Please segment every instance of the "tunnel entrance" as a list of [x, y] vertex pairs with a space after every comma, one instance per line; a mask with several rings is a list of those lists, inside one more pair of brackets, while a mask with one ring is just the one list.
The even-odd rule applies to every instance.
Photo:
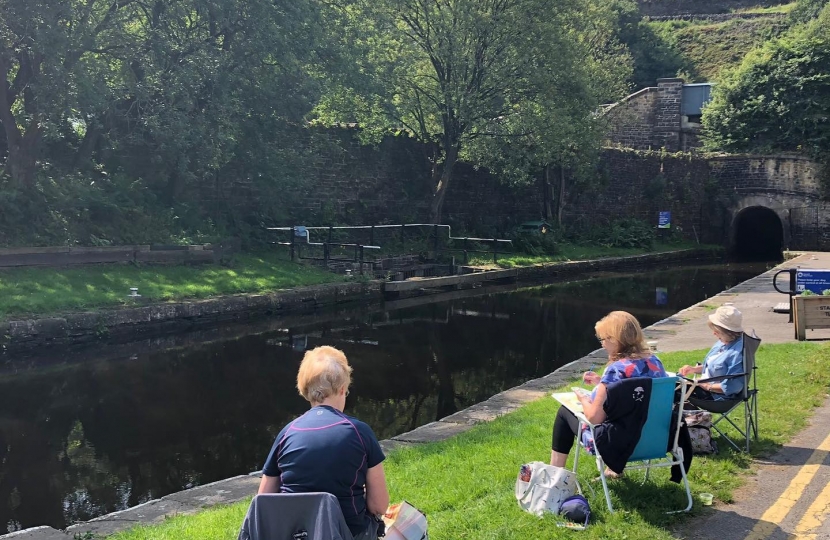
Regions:
[[735, 218], [733, 224], [734, 232], [731, 253], [733, 259], [741, 261], [774, 261], [782, 260], [783, 256], [782, 252], [784, 236], [782, 223], [778, 215], [771, 209], [761, 206], [747, 207], [739, 212]]

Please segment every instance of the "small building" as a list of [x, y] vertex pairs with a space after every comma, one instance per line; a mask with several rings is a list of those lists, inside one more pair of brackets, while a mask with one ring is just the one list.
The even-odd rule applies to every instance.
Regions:
[[665, 78], [657, 80], [657, 86], [645, 88], [604, 109], [603, 114], [609, 120], [610, 128], [606, 142], [610, 145], [640, 150], [659, 149], [664, 148], [669, 151], [693, 151], [701, 146], [699, 138], [701, 126], [700, 122], [703, 109], [711, 98], [712, 83], [685, 84], [681, 78]]

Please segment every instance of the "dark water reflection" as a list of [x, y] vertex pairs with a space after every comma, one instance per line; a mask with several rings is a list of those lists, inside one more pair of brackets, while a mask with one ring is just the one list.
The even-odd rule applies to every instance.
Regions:
[[345, 350], [356, 372], [346, 411], [368, 422], [381, 440], [445, 416], [531, 378], [541, 376], [597, 348], [592, 324], [611, 309], [629, 309], [646, 326], [763, 271], [763, 264], [687, 268], [633, 275], [603, 275], [589, 280], [489, 294], [473, 291], [458, 294], [458, 299], [382, 312], [358, 314], [174, 349], [113, 357], [102, 349], [98, 359], [87, 352], [82, 362], [57, 353], [35, 362], [5, 358], [5, 369], [0, 375], [0, 533], [43, 524], [59, 527], [132, 506], [175, 491], [258, 469], [278, 430], [308, 406], [294, 391], [294, 380], [304, 349], [327, 343]]

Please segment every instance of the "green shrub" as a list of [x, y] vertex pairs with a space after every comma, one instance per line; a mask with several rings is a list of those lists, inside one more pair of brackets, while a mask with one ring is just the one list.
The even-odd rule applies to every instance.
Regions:
[[652, 249], [654, 244], [655, 236], [653, 229], [645, 222], [632, 218], [625, 218], [620, 220], [613, 222], [603, 244], [608, 247], [637, 248]]
[[516, 233], [512, 238], [514, 251], [517, 253], [522, 253], [533, 256], [550, 255], [556, 254], [557, 250], [557, 243], [552, 233], [542, 234], [537, 234]]

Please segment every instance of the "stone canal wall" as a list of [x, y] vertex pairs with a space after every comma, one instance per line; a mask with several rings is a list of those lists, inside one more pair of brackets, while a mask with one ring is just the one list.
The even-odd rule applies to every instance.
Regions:
[[[265, 294], [239, 295], [172, 303], [159, 303], [141, 306], [66, 314], [58, 316], [0, 322], [0, 344], [7, 353], [39, 347], [50, 344], [77, 343], [107, 339], [123, 341], [149, 335], [159, 335], [180, 332], [198, 326], [207, 326], [225, 322], [306, 312], [329, 306], [359, 302], [366, 303], [380, 303], [383, 298], [382, 281], [374, 281], [328, 284], [299, 288]], [[647, 267], [701, 259], [713, 259], [722, 255], [722, 250], [702, 248], [595, 260], [543, 264], [517, 269], [518, 280], [564, 279], [595, 271], [608, 271]]]

